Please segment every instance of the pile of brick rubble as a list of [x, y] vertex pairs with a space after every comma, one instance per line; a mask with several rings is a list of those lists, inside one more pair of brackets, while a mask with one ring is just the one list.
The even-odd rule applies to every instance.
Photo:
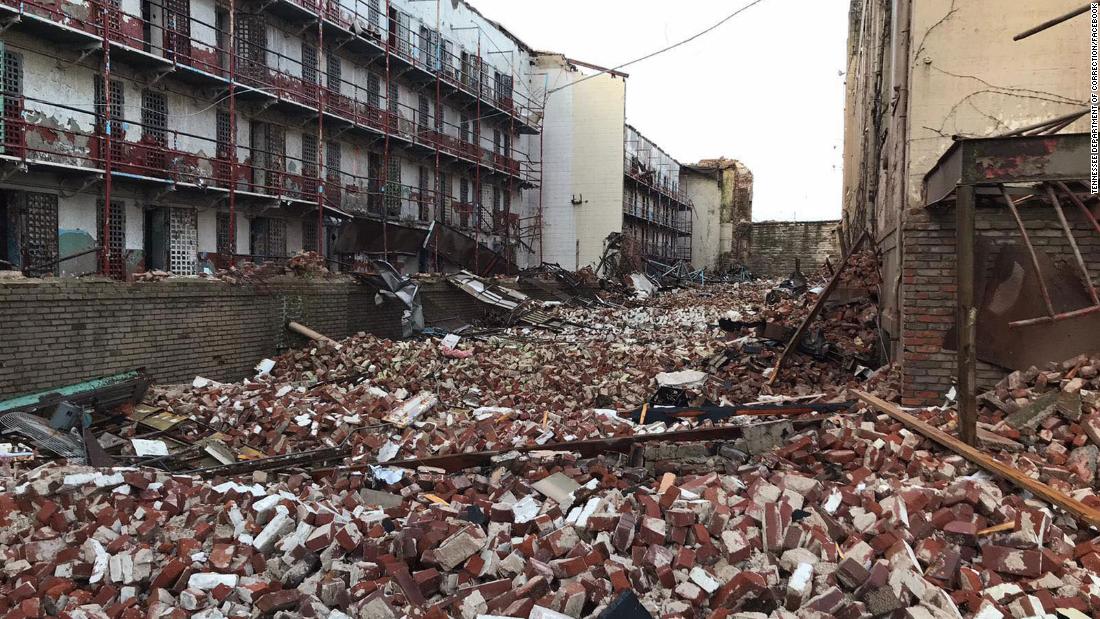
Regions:
[[[252, 480], [210, 481], [138, 469], [102, 471], [53, 464], [4, 479], [0, 502], [0, 549], [6, 557], [0, 579], [0, 612], [9, 617], [325, 617], [624, 617], [633, 595], [653, 617], [975, 617], [1094, 616], [1100, 611], [1100, 579], [1092, 562], [1100, 543], [1069, 519], [990, 480], [956, 456], [944, 454], [889, 419], [868, 414], [839, 416], [784, 438], [780, 447], [749, 457], [741, 442], [651, 446], [641, 468], [614, 454], [586, 460], [565, 454], [515, 455], [485, 467], [452, 473], [426, 468], [406, 471], [389, 484], [354, 469], [317, 482], [298, 475], [276, 480], [259, 473]], [[982, 531], [1004, 522], [1012, 525], [999, 534]]]

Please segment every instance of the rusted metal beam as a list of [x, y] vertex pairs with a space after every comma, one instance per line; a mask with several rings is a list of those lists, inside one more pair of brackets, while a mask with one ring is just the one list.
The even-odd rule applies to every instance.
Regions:
[[1056, 314], [1052, 316], [1046, 316], [1010, 322], [1008, 326], [1011, 328], [1015, 328], [1059, 321], [1078, 317], [1100, 312], [1100, 305], [1096, 305], [1067, 312]]
[[1033, 183], [1063, 181], [1075, 181], [1089, 178], [1090, 172], [1088, 165], [1090, 144], [1088, 132], [1051, 135], [961, 139], [956, 140], [925, 176], [923, 184], [925, 206], [934, 206], [948, 201], [959, 185], [993, 185], [1007, 183]]
[[1074, 203], [1086, 218], [1093, 226], [1099, 235], [1100, 233], [1100, 222], [1077, 195], [1076, 193], [1070, 190], [1064, 182], [1057, 182], [1056, 184], [1062, 192], [1064, 192]]
[[1052, 186], [1048, 184], [1045, 188], [1050, 199], [1055, 212], [1073, 252], [1078, 265], [1082, 273], [1083, 279], [1091, 298], [1093, 305], [1100, 305], [1100, 298], [1092, 281], [1090, 273], [1077, 244], [1075, 238], [1062, 210], [1061, 204]]
[[1043, 277], [1038, 258], [1014, 200], [1009, 194], [1004, 185], [1000, 185], [1000, 189], [1003, 197], [1007, 205], [1017, 224], [1018, 228], [1031, 259], [1033, 267], [1035, 271], [1039, 287], [1047, 309], [1048, 316], [1054, 316], [1055, 312], [1049, 290]]
[[[763, 427], [781, 424], [790, 424], [797, 429], [818, 424], [835, 415], [819, 415], [800, 419], [771, 421], [754, 424], [717, 426], [706, 428], [672, 432], [634, 435], [540, 445], [521, 446], [514, 449], [452, 454], [383, 463], [387, 466], [412, 469], [422, 466], [444, 469], [449, 472], [494, 464], [493, 459], [504, 454], [553, 451], [578, 453], [583, 457], [593, 457], [606, 453], [629, 453], [633, 446], [651, 442], [684, 443], [692, 442], [733, 440], [742, 437], [746, 427]], [[353, 465], [312, 471], [316, 478], [337, 472], [361, 470], [380, 463], [358, 463]]]
[[776, 361], [771, 376], [768, 381], [768, 385], [774, 385], [777, 380], [782, 368], [790, 353], [797, 348], [811, 324], [824, 307], [825, 302], [839, 283], [841, 276], [847, 267], [851, 257], [859, 251], [862, 245], [869, 237], [869, 233], [865, 230], [859, 237], [842, 260], [833, 276], [818, 298], [810, 312], [799, 326]]
[[[693, 442], [715, 440], [730, 440], [742, 437], [744, 428], [766, 426], [782, 423], [790, 423], [797, 428], [817, 424], [834, 415], [815, 415], [797, 419], [770, 421], [753, 424], [717, 426], [707, 428], [661, 433], [645, 434], [538, 445], [521, 446], [514, 449], [452, 454], [382, 463], [375, 461], [357, 463], [349, 466], [320, 468], [327, 464], [351, 456], [350, 446], [340, 446], [192, 470], [183, 472], [207, 477], [230, 477], [260, 471], [270, 472], [295, 468], [304, 468], [316, 474], [324, 474], [336, 471], [365, 469], [373, 465], [412, 468], [419, 466], [433, 466], [451, 471], [490, 464], [493, 457], [512, 452], [526, 453], [532, 451], [566, 451], [577, 452], [588, 458], [608, 451], [627, 453], [632, 445], [650, 442]], [[834, 408], [826, 405], [819, 408]], [[804, 408], [815, 408], [810, 404]]]
[[976, 319], [974, 271], [975, 215], [975, 188], [970, 185], [962, 185], [957, 188], [956, 206], [957, 306], [957, 396], [960, 438], [970, 445], [976, 444], [977, 415], [976, 390]]
[[1044, 31], [1089, 11], [1091, 7], [1091, 3], [1086, 3], [1085, 5], [1062, 15], [1046, 21], [1038, 25], [1018, 34], [1013, 37], [1013, 41], [1019, 41]]
[[1050, 129], [1063, 123], [1067, 122], [1071, 123], [1089, 112], [1089, 108], [1085, 107], [1070, 113], [1066, 114], [1044, 121], [1022, 127], [1006, 133], [1001, 134], [994, 137], [1008, 137], [1019, 136], [1032, 131]]
[[945, 432], [926, 423], [917, 418], [902, 411], [896, 406], [868, 393], [857, 391], [856, 395], [863, 401], [881, 412], [902, 423], [912, 430], [965, 458], [988, 472], [992, 473], [1064, 510], [1078, 520], [1094, 527], [1100, 527], [1100, 511], [1066, 495], [1022, 473], [1015, 467], [997, 460], [980, 450], [959, 440]]

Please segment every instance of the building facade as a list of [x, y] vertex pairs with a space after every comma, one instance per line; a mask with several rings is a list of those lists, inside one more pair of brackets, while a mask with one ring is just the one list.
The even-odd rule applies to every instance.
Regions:
[[[1025, 243], [1019, 230], [1030, 230], [1046, 247], [1040, 252], [1056, 262], [1076, 264], [1073, 248], [1042, 184], [1008, 186], [1004, 195], [997, 186], [996, 176], [1025, 170], [1028, 159], [1058, 145], [1052, 139], [1031, 151], [1025, 134], [1070, 135], [1088, 131], [1089, 69], [1089, 18], [1080, 14], [1030, 36], [1016, 36], [1081, 7], [1075, 0], [1045, 0], [1007, 5], [996, 0], [855, 0], [851, 2], [846, 90], [842, 236], [849, 245], [866, 231], [882, 261], [881, 324], [891, 356], [903, 364], [903, 399], [911, 404], [942, 402], [955, 373], [956, 285], [955, 196], [930, 195], [928, 180], [961, 141], [991, 138], [1005, 139], [996, 146], [1017, 151], [1003, 167], [987, 166], [989, 186], [978, 188], [976, 232], [966, 244], [978, 247], [977, 307], [993, 299], [980, 285], [986, 274], [996, 274], [995, 263]], [[979, 379], [989, 384], [1014, 364], [987, 345], [1007, 341], [1036, 351], [1044, 343], [1059, 342], [1062, 358], [1071, 356], [1085, 338], [1019, 330], [983, 333], [978, 343]], [[1094, 282], [1100, 270], [1100, 254], [1095, 253], [1094, 228], [1072, 207], [1065, 214]], [[1069, 190], [1095, 211], [1097, 205], [1085, 187], [1069, 182]], [[1018, 270], [1036, 292], [1034, 266], [1026, 260]], [[1081, 152], [1057, 162], [1087, 165], [1087, 153]], [[1020, 201], [1020, 220], [1016, 221], [1003, 196]], [[979, 313], [979, 332], [996, 322]], [[1100, 332], [1095, 322], [1080, 332]]]
[[[381, 223], [381, 230], [445, 228], [511, 260], [528, 255], [538, 233], [532, 189], [540, 184], [538, 159], [542, 111], [528, 94], [530, 49], [464, 2], [423, 3], [410, 0], [102, 0], [2, 0], [0, 10], [7, 26], [2, 36], [3, 137], [0, 158], [0, 260], [35, 274], [105, 274], [122, 279], [155, 268], [186, 276], [240, 259], [278, 260], [305, 248], [329, 253], [346, 223], [360, 218]], [[354, 253], [334, 257], [347, 262], [367, 256]]]
[[558, 54], [544, 53], [536, 56], [533, 80], [546, 85], [546, 128], [543, 146], [544, 186], [542, 191], [543, 259], [571, 270], [598, 265], [610, 234], [622, 234], [641, 257], [665, 264], [691, 261], [692, 204], [690, 198], [679, 188], [680, 164], [653, 142], [625, 122], [626, 74], [597, 67]]
[[694, 207], [694, 226], [692, 230], [692, 263], [694, 267], [726, 271], [735, 266], [745, 264], [748, 259], [751, 236], [753, 190], [753, 174], [741, 161], [724, 158], [702, 160], [696, 164], [681, 166], [681, 186], [690, 197]]

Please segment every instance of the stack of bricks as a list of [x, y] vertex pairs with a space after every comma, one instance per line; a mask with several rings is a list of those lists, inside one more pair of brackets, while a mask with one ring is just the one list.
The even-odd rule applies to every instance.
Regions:
[[[901, 347], [903, 404], [912, 406], [942, 404], [955, 379], [955, 344], [945, 339], [954, 326], [957, 300], [955, 213], [953, 209], [910, 211], [904, 226], [904, 245], [902, 270]], [[976, 243], [986, 249], [986, 263], [977, 266], [988, 274], [999, 248], [1023, 243], [1011, 212], [1003, 207], [983, 207], [976, 209]], [[1075, 262], [1072, 251], [1054, 213], [1049, 207], [1021, 208], [1021, 214], [1035, 248], [1055, 261]], [[1093, 281], [1100, 283], [1100, 237], [1080, 213], [1068, 207], [1065, 212]], [[1005, 369], [979, 361], [978, 370], [979, 387], [987, 388], [1007, 374]], [[976, 302], [981, 306], [984, 290], [976, 289]], [[982, 342], [978, 342], [978, 353], [981, 358]], [[1065, 356], [1084, 351], [1066, 351]]]

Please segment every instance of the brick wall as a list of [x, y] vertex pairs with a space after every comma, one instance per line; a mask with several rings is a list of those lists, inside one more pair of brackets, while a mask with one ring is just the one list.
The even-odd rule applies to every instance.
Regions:
[[252, 374], [256, 362], [303, 343], [304, 339], [285, 330], [286, 321], [295, 320], [337, 340], [363, 330], [385, 337], [400, 337], [401, 305], [390, 303], [376, 305], [374, 290], [352, 282], [309, 282], [289, 278], [258, 285], [234, 285], [202, 280], [173, 279], [152, 283], [123, 283], [89, 279], [25, 280], [0, 283], [0, 397], [77, 382], [93, 377], [144, 366], [158, 383], [189, 382], [196, 374], [223, 381], [237, 380]]
[[753, 273], [762, 277], [785, 277], [793, 271], [796, 257], [800, 259], [803, 272], [810, 272], [822, 264], [827, 256], [835, 265], [840, 254], [836, 232], [839, 221], [820, 221], [816, 222], [756, 222], [752, 224], [748, 266]]
[[[956, 371], [954, 342], [944, 342], [955, 324], [956, 298], [955, 209], [919, 210], [909, 212], [904, 228], [901, 346], [903, 404], [908, 405], [942, 404], [945, 394], [953, 384]], [[998, 247], [1023, 244], [1016, 225], [1007, 207], [983, 207], [977, 209], [975, 220], [978, 268], [991, 273]], [[1035, 247], [1054, 261], [1066, 261], [1075, 266], [1072, 251], [1052, 210], [1046, 207], [1021, 208], [1021, 216]], [[1065, 212], [1094, 282], [1100, 281], [1100, 236], [1076, 209], [1064, 208]], [[1005, 376], [1005, 369], [978, 360], [978, 389], [987, 388]], [[980, 282], [975, 289], [976, 302], [981, 305], [983, 292]], [[1066, 349], [1058, 362], [1082, 352]], [[1100, 315], [1094, 314], [1088, 320], [1100, 330]], [[979, 353], [984, 345], [978, 341]], [[1010, 332], [1003, 337], [1014, 337]]]

